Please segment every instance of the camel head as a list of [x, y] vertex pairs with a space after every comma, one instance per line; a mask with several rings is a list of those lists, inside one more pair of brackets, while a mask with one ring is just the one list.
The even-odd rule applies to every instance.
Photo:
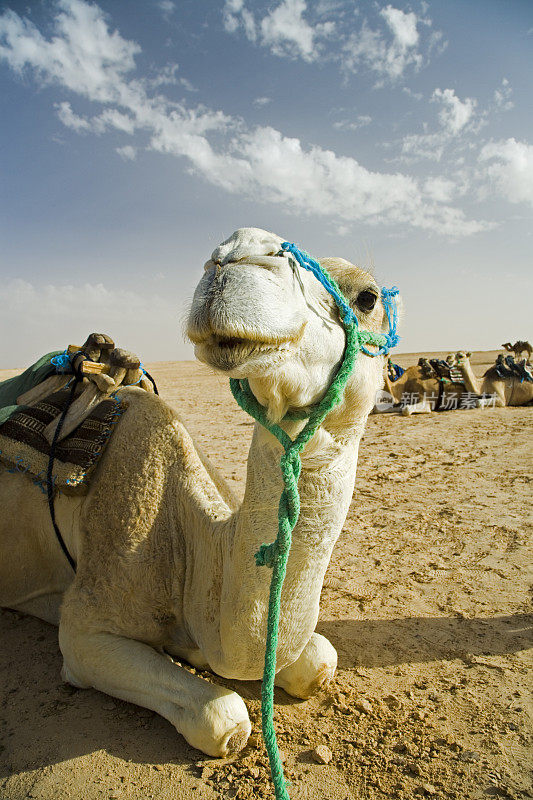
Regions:
[[470, 359], [472, 355], [472, 351], [457, 351], [453, 357], [455, 362], [459, 365]]
[[[334, 301], [314, 276], [281, 251], [282, 237], [254, 228], [241, 228], [214, 250], [195, 292], [187, 324], [187, 335], [194, 344], [197, 359], [230, 377], [248, 379], [251, 389], [260, 403], [265, 406], [272, 421], [280, 421], [288, 410], [304, 409], [320, 401], [342, 361], [345, 345], [345, 332]], [[360, 328], [379, 333], [388, 332], [388, 321], [380, 297], [380, 290], [372, 275], [343, 259], [326, 258], [320, 262], [335, 280], [358, 318]], [[345, 392], [345, 404], [356, 405], [365, 415], [373, 405], [375, 393], [382, 385], [383, 356], [374, 358], [360, 353]]]

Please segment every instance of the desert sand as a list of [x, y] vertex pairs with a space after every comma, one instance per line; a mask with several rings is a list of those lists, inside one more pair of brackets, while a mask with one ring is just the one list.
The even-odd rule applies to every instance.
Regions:
[[[339, 654], [339, 671], [330, 686], [310, 701], [297, 701], [277, 690], [276, 723], [292, 800], [368, 800], [424, 798], [531, 798], [533, 753], [531, 682], [533, 634], [531, 563], [532, 408], [452, 411], [412, 417], [370, 416], [362, 444], [353, 502], [325, 579], [318, 630], [331, 639]], [[4, 609], [0, 614], [2, 645], [0, 652], [0, 800], [74, 798], [78, 800], [273, 797], [259, 727], [259, 684], [217, 680], [240, 691], [248, 707], [254, 730], [249, 745], [236, 759], [225, 761], [209, 759], [187, 745], [166, 720], [148, 711], [91, 690], [77, 690], [61, 682], [57, 630], [38, 620]], [[181, 414], [189, 428], [234, 489], [242, 494], [252, 423], [233, 401], [225, 379], [192, 362], [162, 362], [148, 365], [165, 400]], [[473, 367], [480, 375], [498, 353], [475, 353]], [[311, 753], [318, 744], [329, 748], [332, 757], [328, 764], [316, 764]], [[395, 357], [404, 367], [416, 362], [419, 353]], [[0, 380], [18, 371], [3, 370]]]

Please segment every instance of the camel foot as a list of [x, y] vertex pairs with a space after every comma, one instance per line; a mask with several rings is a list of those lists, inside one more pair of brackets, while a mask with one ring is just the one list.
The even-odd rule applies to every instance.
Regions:
[[246, 707], [241, 697], [236, 693], [222, 687], [209, 684], [213, 693], [219, 695], [212, 700], [197, 709], [180, 709], [179, 719], [174, 722], [176, 728], [192, 746], [213, 757], [229, 757], [244, 748], [251, 732], [251, 726]]
[[283, 689], [292, 696], [304, 699], [309, 698], [330, 682], [336, 670], [337, 664], [337, 651], [325, 637], [315, 632], [311, 637], [298, 659], [292, 664], [278, 672], [275, 679], [275, 684]]
[[170, 658], [144, 643], [107, 632], [96, 632], [74, 627], [68, 617], [69, 608], [64, 608], [60, 631], [60, 644], [64, 659], [62, 675], [65, 680], [81, 688], [91, 687], [117, 698], [154, 710], [169, 721], [190, 745], [212, 757], [227, 757], [237, 752], [245, 746], [251, 730], [247, 709], [241, 697], [227, 688], [213, 684], [186, 670]]

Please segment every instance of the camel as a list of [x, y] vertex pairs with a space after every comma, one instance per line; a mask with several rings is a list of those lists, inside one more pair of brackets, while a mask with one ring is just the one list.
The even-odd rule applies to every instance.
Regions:
[[[525, 380], [521, 382], [519, 377], [515, 376], [502, 378], [496, 368], [498, 362], [487, 370], [480, 380], [474, 373], [469, 359], [470, 353], [459, 351], [455, 354], [457, 367], [461, 372], [468, 391], [482, 396], [481, 407], [495, 406], [499, 407], [527, 405], [533, 401], [533, 382]], [[525, 359], [521, 363], [524, 367], [527, 363]]]
[[[45, 497], [27, 475], [0, 470], [2, 575], [0, 605], [34, 615], [59, 627], [63, 679], [76, 687], [89, 687], [153, 710], [167, 719], [190, 744], [210, 756], [226, 756], [245, 747], [251, 728], [246, 706], [239, 694], [190, 672], [180, 662], [235, 680], [256, 680], [262, 678], [270, 568], [256, 566], [254, 555], [262, 543], [275, 539], [282, 481], [279, 464], [281, 445], [256, 422], [248, 458], [245, 497], [240, 506], [228, 486], [194, 442], [179, 416], [157, 396], [131, 386], [117, 394], [129, 406], [117, 424], [84, 496], [58, 494], [55, 503], [56, 522], [78, 567], [74, 575], [55, 537]], [[346, 337], [334, 302], [314, 276], [280, 253], [281, 238], [264, 230], [241, 228], [214, 251], [195, 292], [186, 329], [199, 360], [228, 377], [245, 378], [269, 416], [294, 437], [305, 423], [287, 411], [307, 411], [322, 398], [342, 359]], [[335, 672], [338, 655], [328, 639], [315, 632], [323, 577], [352, 500], [359, 443], [378, 388], [382, 385], [383, 358], [359, 354], [341, 403], [331, 411], [302, 454], [300, 483], [301, 513], [294, 532], [281, 601], [276, 684], [294, 697], [307, 698], [327, 684]], [[366, 331], [387, 332], [388, 324], [376, 282], [370, 274], [342, 259], [325, 259], [321, 262], [337, 281]]]
[[533, 348], [528, 341], [517, 340], [513, 345], [509, 342], [502, 344], [502, 346], [505, 350], [509, 352], [514, 353], [516, 360], [520, 359], [523, 353], [527, 353], [527, 360], [529, 361], [533, 352]]
[[[465, 390], [465, 386], [453, 382], [440, 380], [436, 376], [427, 359], [421, 358], [418, 364], [407, 368], [398, 380], [391, 382], [386, 370], [384, 376], [384, 392], [378, 395], [378, 399], [374, 410], [378, 413], [400, 413], [406, 416], [418, 413], [430, 413], [434, 410], [456, 409], [460, 407]], [[446, 360], [449, 364], [452, 357], [448, 356]]]

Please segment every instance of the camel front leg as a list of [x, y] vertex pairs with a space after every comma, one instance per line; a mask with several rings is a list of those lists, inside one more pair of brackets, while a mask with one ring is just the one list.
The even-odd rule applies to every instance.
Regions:
[[333, 677], [337, 667], [337, 651], [325, 637], [315, 632], [311, 637], [298, 659], [292, 664], [279, 671], [275, 677], [275, 685], [281, 687], [290, 695], [303, 699], [307, 699], [324, 687]]
[[431, 403], [424, 399], [424, 400], [416, 403], [404, 405], [401, 409], [401, 415], [408, 416], [413, 414], [424, 413], [432, 413], [432, 408]]
[[115, 697], [153, 710], [170, 721], [192, 746], [213, 757], [225, 757], [245, 747], [251, 727], [244, 701], [234, 692], [206, 681], [173, 662], [170, 657], [141, 642], [104, 631], [84, 630], [78, 626], [69, 625], [68, 618], [60, 622], [59, 641], [64, 660], [62, 676], [67, 682], [82, 688], [94, 688]]

